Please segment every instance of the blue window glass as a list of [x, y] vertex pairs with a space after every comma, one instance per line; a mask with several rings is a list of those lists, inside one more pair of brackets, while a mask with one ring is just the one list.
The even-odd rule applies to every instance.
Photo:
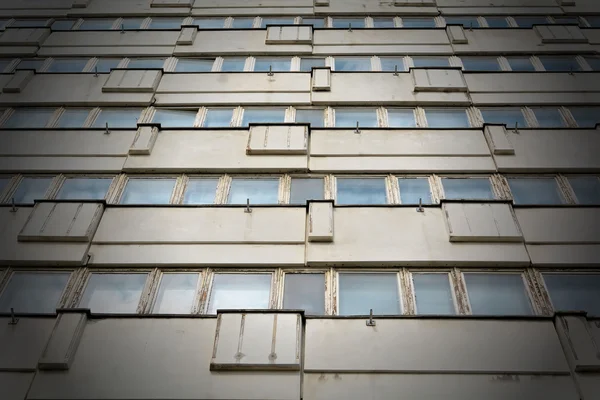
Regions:
[[468, 128], [470, 125], [465, 109], [425, 109], [425, 113], [429, 127], [436, 128]]
[[493, 71], [501, 71], [501, 68], [496, 57], [460, 57], [463, 64], [465, 71], [484, 71], [488, 72]]
[[110, 128], [136, 128], [139, 117], [140, 117], [141, 109], [136, 108], [126, 109], [103, 108], [91, 127], [98, 128], [105, 128], [107, 122], [109, 127]]
[[229, 58], [224, 58], [221, 69], [222, 72], [240, 72], [244, 70], [244, 66], [246, 61], [246, 58], [240, 57], [227, 57]]
[[267, 273], [245, 274], [223, 273], [221, 274], [214, 274], [207, 312], [209, 314], [216, 314], [217, 310], [222, 309], [265, 309], [269, 308], [269, 303], [272, 275]]
[[371, 71], [371, 57], [335, 57], [334, 62], [336, 72], [337, 71]]
[[485, 17], [485, 19], [487, 23], [490, 28], [508, 28], [509, 26], [507, 19], [504, 17]]
[[120, 58], [101, 58], [103, 59], [98, 59], [96, 64], [93, 71], [97, 71], [99, 73], [109, 73], [111, 69], [117, 68], [121, 60]]
[[332, 24], [332, 28], [344, 28], [348, 29], [349, 27], [356, 28], [364, 28], [365, 26], [365, 19], [363, 18], [341, 18], [335, 17], [331, 19], [333, 20]]
[[46, 60], [44, 59], [21, 59], [16, 68], [16, 70], [20, 70], [31, 69], [36, 71], [39, 72]]
[[418, 205], [420, 200], [422, 204], [431, 204], [431, 192], [428, 178], [398, 178], [400, 200], [401, 204], [411, 204]]
[[377, 18], [373, 18], [374, 29], [375, 28], [394, 28], [395, 26], [393, 18], [389, 17], [375, 17]]
[[375, 204], [387, 204], [387, 199], [385, 182], [384, 178], [338, 178], [336, 179], [337, 185], [337, 189], [336, 204], [343, 204], [368, 205]]
[[310, 72], [311, 71], [313, 67], [324, 67], [326, 66], [325, 59], [323, 58], [302, 58], [301, 60], [300, 67], [300, 71], [306, 72]]
[[12, 28], [29, 28], [46, 27], [47, 23], [48, 23], [48, 19], [16, 19], [11, 25]]
[[535, 71], [535, 68], [532, 63], [530, 57], [506, 57], [510, 66], [512, 71], [520, 71], [518, 72], [527, 71]]
[[446, 200], [447, 199], [456, 200], [490, 200], [495, 198], [489, 178], [442, 178], [442, 183]]
[[128, 30], [133, 30], [140, 29], [143, 22], [144, 22], [145, 18], [123, 18], [120, 24], [119, 29]]
[[57, 122], [56, 127], [61, 128], [78, 128], [83, 127], [90, 113], [91, 109], [81, 108], [68, 108], [63, 111]]
[[213, 204], [215, 200], [216, 192], [219, 179], [209, 178], [190, 178], [186, 187], [183, 202], [185, 204]]
[[402, 26], [405, 28], [435, 28], [436, 26], [434, 18], [420, 18], [402, 17]]
[[592, 70], [596, 71], [600, 71], [600, 57], [594, 56], [586, 56], [584, 58], [587, 63], [591, 68]]
[[305, 205], [308, 200], [322, 200], [324, 197], [324, 182], [323, 178], [292, 178], [291, 183], [290, 204]]
[[524, 285], [523, 279], [520, 274], [500, 274], [478, 273], [465, 273], [464, 276], [471, 310], [473, 315], [531, 315], [533, 310]]
[[92, 273], [88, 281], [79, 306], [83, 308], [88, 308], [94, 313], [128, 313], [132, 314], [136, 312], [148, 274], [146, 273]]
[[194, 300], [196, 296], [197, 286], [199, 277], [199, 273], [163, 273], [160, 280], [160, 284], [156, 299], [152, 309], [152, 313], [159, 314], [191, 314]]
[[165, 59], [163, 58], [152, 58], [154, 59], [146, 58], [134, 58], [129, 60], [129, 62], [125, 68], [132, 69], [158, 69], [164, 67]]
[[232, 28], [235, 29], [248, 29], [253, 27], [254, 21], [255, 18], [243, 17], [237, 17], [233, 19]]
[[178, 17], [180, 18], [157, 18], [153, 17], [147, 29], [156, 30], [181, 29], [180, 28], [184, 18]]
[[296, 115], [295, 122], [304, 123], [309, 123], [312, 128], [318, 128], [324, 126], [324, 109], [296, 109]]
[[67, 73], [75, 73], [82, 72], [90, 59], [54, 59], [46, 71], [46, 72]]
[[405, 71], [406, 69], [404, 62], [404, 57], [381, 57], [380, 60], [382, 71]]
[[250, 204], [278, 204], [279, 178], [253, 178], [249, 179], [239, 178], [233, 178], [231, 183], [227, 204], [246, 204], [248, 199]]
[[514, 204], [543, 205], [559, 205], [564, 203], [560, 190], [556, 181], [554, 178], [507, 178], [513, 196]]
[[401, 303], [399, 294], [397, 274], [393, 273], [339, 273], [339, 289], [338, 293], [339, 297], [339, 315], [369, 315], [371, 308], [374, 315], [397, 315], [402, 313]]
[[580, 22], [579, 17], [575, 16], [555, 16], [553, 17], [555, 25], [556, 24], [565, 25], [580, 25]]
[[539, 58], [546, 71], [568, 72], [573, 71], [581, 71], [582, 69], [575, 57], [569, 56], [539, 56]]
[[518, 27], [525, 28], [532, 28], [534, 24], [535, 25], [540, 25], [549, 24], [549, 22], [547, 18], [542, 16], [517, 16], [513, 18], [516, 22]]
[[323, 18], [319, 18], [303, 17], [301, 21], [301, 24], [306, 25], [313, 25], [314, 28], [324, 28], [324, 20]]
[[194, 18], [194, 20], [193, 24], [199, 26], [200, 29], [220, 29], [224, 28], [225, 19], [223, 18]]
[[378, 123], [377, 114], [375, 109], [349, 108], [335, 108], [335, 127], [356, 127], [358, 122], [358, 127], [378, 127]]
[[211, 72], [215, 59], [178, 59], [175, 69], [175, 72]]
[[286, 273], [284, 281], [284, 286], [283, 309], [298, 310], [304, 310], [307, 315], [323, 315], [325, 312], [325, 275], [321, 273]]
[[477, 28], [480, 26], [477, 17], [473, 17], [459, 16], [455, 17], [445, 16], [444, 19], [446, 20], [446, 24], [449, 25], [461, 25], [466, 28]]
[[388, 119], [389, 127], [416, 127], [416, 123], [413, 109], [394, 109], [392, 108], [387, 110], [388, 114]]
[[269, 25], [290, 25], [294, 24], [294, 18], [292, 17], [262, 17], [261, 26], [261, 28], [264, 28]]
[[205, 127], [229, 127], [231, 123], [233, 113], [233, 109], [228, 109], [217, 108], [213, 109], [208, 109], [205, 119], [202, 126]]
[[452, 292], [450, 285], [448, 274], [438, 273], [420, 273], [416, 274], [412, 274], [413, 285], [415, 294], [416, 310], [416, 315], [452, 315], [456, 314]]
[[592, 28], [599, 28], [600, 26], [600, 16], [584, 16], [585, 19]]
[[127, 183], [119, 204], [137, 204], [141, 205], [152, 204], [158, 205], [163, 204], [169, 204], [176, 181], [174, 178], [148, 178], [144, 179], [140, 178], [130, 178]]
[[64, 200], [100, 200], [105, 198], [113, 179], [111, 178], [67, 178], [62, 185], [60, 190], [56, 197], [57, 199]]
[[579, 177], [569, 177], [568, 181], [575, 194], [578, 204], [592, 205], [596, 205], [600, 204], [600, 179], [596, 176], [583, 176]]
[[266, 72], [270, 70], [277, 72], [290, 71], [291, 65], [291, 60], [288, 58], [262, 58], [258, 57], [255, 59], [254, 72]]
[[115, 22], [115, 19], [85, 19], [78, 29], [81, 30], [111, 30]]
[[600, 107], [570, 107], [569, 110], [577, 123], [578, 127], [585, 128], [595, 128], [596, 124], [600, 123]]
[[600, 274], [562, 274], [546, 273], [542, 275], [549, 294], [555, 311], [585, 311], [591, 316], [596, 317], [600, 316]]
[[2, 128], [42, 128], [46, 127], [56, 110], [52, 108], [17, 108], [9, 118], [2, 126]]
[[12, 197], [14, 200], [15, 204], [32, 204], [36, 200], [45, 199], [49, 188], [53, 180], [53, 177], [26, 177], [21, 180]]
[[448, 57], [422, 57], [418, 56], [416, 57], [412, 57], [414, 67], [432, 68], [439, 67], [449, 67], [450, 63]]
[[156, 123], [160, 123], [162, 127], [193, 127], [196, 117], [198, 110], [185, 110], [163, 109], [157, 109], [154, 116], [152, 121]]
[[539, 127], [546, 128], [554, 128], [565, 127], [566, 124], [560, 113], [560, 111], [556, 108], [532, 108], [532, 110], [535, 115], [538, 122]]
[[71, 30], [74, 25], [76, 21], [77, 20], [57, 20], [51, 25], [51, 29], [54, 31], [67, 30]]
[[507, 128], [522, 127], [526, 127], [527, 125], [523, 112], [520, 108], [485, 108], [480, 110], [484, 120], [484, 122], [492, 124], [506, 124]]
[[0, 295], [0, 312], [7, 313], [14, 309], [14, 313], [55, 313], [58, 307], [60, 299], [64, 291], [71, 274], [70, 272], [14, 272], [10, 278], [6, 288]]
[[285, 116], [285, 108], [245, 108], [243, 114], [242, 126], [247, 126], [251, 123], [280, 123], [284, 122]]

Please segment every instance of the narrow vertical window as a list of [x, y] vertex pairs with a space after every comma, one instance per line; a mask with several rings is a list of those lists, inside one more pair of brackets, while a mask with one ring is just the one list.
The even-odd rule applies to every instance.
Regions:
[[301, 273], [289, 273], [285, 275], [284, 288], [283, 309], [291, 309], [304, 310], [307, 315], [323, 315], [325, 311], [325, 275], [321, 273], [299, 274]]
[[183, 202], [185, 204], [214, 204], [216, 193], [218, 183], [218, 179], [210, 178], [190, 178], [186, 187]]
[[415, 291], [416, 311], [418, 315], [452, 315], [456, 314], [453, 297], [448, 274], [438, 273], [416, 273], [412, 275], [414, 291]]
[[187, 314], [191, 313], [196, 294], [199, 275], [198, 273], [163, 273], [161, 277], [160, 284], [155, 303], [153, 309], [153, 313], [160, 314]]
[[431, 204], [432, 201], [431, 196], [431, 192], [428, 178], [399, 178], [398, 180], [400, 200], [401, 204], [419, 204], [420, 201], [423, 204]]
[[324, 197], [324, 182], [323, 178], [292, 178], [291, 183], [290, 204], [305, 205], [308, 200], [322, 200]]

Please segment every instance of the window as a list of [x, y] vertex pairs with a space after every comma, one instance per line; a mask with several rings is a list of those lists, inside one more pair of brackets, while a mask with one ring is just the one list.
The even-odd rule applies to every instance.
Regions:
[[573, 71], [581, 71], [582, 69], [580, 65], [577, 61], [575, 57], [567, 56], [537, 56], [540, 60], [546, 71], [568, 72]]
[[501, 71], [501, 68], [496, 57], [462, 57], [461, 60], [466, 71]]
[[381, 57], [380, 60], [382, 71], [405, 71], [404, 57]]
[[130, 178], [127, 183], [123, 194], [121, 198], [120, 204], [169, 204], [176, 181], [174, 178], [156, 178], [152, 179], [144, 178]]
[[335, 108], [335, 127], [356, 127], [358, 123], [360, 127], [378, 127], [378, 121], [377, 114], [375, 109], [347, 108]]
[[155, 123], [160, 123], [162, 127], [193, 127], [198, 111], [197, 109], [191, 110], [163, 109], [157, 109], [154, 116], [152, 121]]
[[51, 31], [71, 30], [74, 25], [76, 21], [77, 20], [56, 20], [51, 26]]
[[110, 30], [115, 23], [115, 19], [85, 19], [78, 29], [81, 30]]
[[137, 122], [140, 116], [141, 110], [136, 108], [126, 109], [119, 109], [103, 108], [91, 127], [98, 128], [105, 128], [107, 123], [108, 123], [109, 128], [137, 128]]
[[184, 18], [155, 18], [153, 17], [147, 29], [161, 30], [174, 29], [180, 29], [183, 19]]
[[266, 72], [271, 70], [276, 72], [281, 71], [290, 71], [291, 65], [291, 60], [288, 58], [256, 58], [254, 67], [254, 71], [259, 72]]
[[380, 315], [396, 315], [402, 313], [398, 284], [397, 273], [339, 273], [339, 287], [338, 294], [339, 300], [338, 315], [368, 315], [372, 308], [373, 314]]
[[586, 16], [585, 19], [592, 28], [596, 28], [600, 27], [600, 16]]
[[585, 128], [595, 128], [596, 124], [600, 122], [600, 107], [573, 107], [568, 109], [577, 123], [578, 127]]
[[6, 188], [7, 188], [9, 183], [10, 183], [12, 178], [8, 177], [4, 177], [0, 176], [0, 197], [1, 199], [1, 195]]
[[413, 109], [387, 109], [389, 127], [416, 127], [416, 123]]
[[194, 18], [193, 23], [195, 25], [199, 26], [200, 29], [220, 29], [224, 28], [225, 19], [223, 18]]
[[17, 108], [9, 118], [2, 126], [4, 128], [45, 128], [55, 112], [55, 109], [47, 108]]
[[416, 306], [416, 314], [421, 315], [452, 315], [456, 314], [453, 295], [450, 286], [449, 278], [448, 274], [442, 273], [418, 273], [412, 275]]
[[527, 125], [525, 118], [521, 109], [519, 108], [491, 108], [487, 109], [480, 109], [485, 123], [498, 124], [506, 124], [508, 129], [515, 128], [515, 126], [520, 127], [526, 127]]
[[535, 71], [535, 68], [532, 63], [530, 57], [506, 57], [507, 60], [510, 66], [512, 71], [524, 72], [531, 71]]
[[542, 275], [549, 293], [552, 304], [555, 311], [587, 311], [589, 315], [595, 317], [600, 316], [600, 275], [596, 274], [559, 274], [547, 273]]
[[554, 178], [507, 178], [513, 196], [514, 204], [556, 205], [564, 203], [560, 190], [556, 181]]
[[300, 123], [309, 123], [312, 128], [319, 128], [324, 126], [324, 109], [296, 109], [295, 122]]
[[29, 28], [46, 27], [48, 20], [46, 19], [18, 19], [12, 22], [11, 27], [13, 28]]
[[175, 69], [175, 72], [211, 72], [214, 63], [214, 59], [178, 59]]
[[309, 273], [305, 274], [297, 273], [286, 273], [284, 281], [284, 286], [283, 309], [304, 310], [307, 315], [323, 315], [325, 312], [325, 278], [324, 274], [318, 273]]
[[468, 128], [470, 125], [465, 109], [425, 109], [425, 113], [428, 124], [428, 127], [437, 128]]
[[63, 184], [56, 198], [60, 200], [100, 200], [105, 198], [113, 179], [111, 178], [67, 178]]
[[263, 17], [261, 23], [261, 28], [265, 28], [268, 25], [290, 25], [294, 24], [294, 18], [292, 17]]
[[445, 199], [458, 200], [490, 200], [495, 198], [489, 178], [442, 178], [442, 183], [444, 191]]
[[241, 17], [237, 17], [233, 19], [232, 28], [235, 29], [246, 29], [253, 28], [254, 20], [256, 18]]
[[323, 58], [302, 58], [300, 64], [300, 71], [306, 72], [310, 72], [311, 71], [313, 67], [324, 67], [326, 66], [325, 59]]
[[555, 25], [556, 24], [565, 25], [580, 25], [580, 22], [579, 17], [573, 16], [555, 16], [553, 17]]
[[89, 115], [91, 110], [85, 108], [81, 109], [77, 108], [68, 108], [63, 111], [58, 120], [55, 127], [62, 128], [78, 128], [83, 127]]
[[101, 58], [103, 59], [98, 59], [94, 69], [95, 72], [102, 73], [109, 73], [111, 69], [117, 68], [122, 59], [117, 58]]
[[334, 60], [335, 70], [338, 71], [371, 71], [371, 57], [336, 57]]
[[242, 178], [233, 178], [231, 184], [228, 197], [228, 204], [246, 204], [248, 199], [249, 199], [250, 204], [278, 204], [279, 180], [278, 178], [252, 178], [248, 179]]
[[321, 18], [302, 17], [301, 24], [306, 25], [313, 25], [313, 28], [324, 28], [324, 20], [325, 19]]
[[233, 109], [223, 109], [217, 108], [215, 109], [208, 109], [203, 123], [203, 127], [229, 127], [231, 122], [233, 113]]
[[23, 70], [27, 69], [34, 70], [38, 73], [42, 68], [46, 60], [44, 59], [21, 59], [16, 68], [16, 70]]
[[244, 70], [244, 66], [246, 61], [246, 58], [239, 57], [235, 58], [231, 57], [233, 58], [225, 58], [222, 63], [221, 71], [226, 72], [240, 72]]
[[450, 65], [448, 57], [422, 57], [412, 57], [414, 67], [425, 68], [447, 67], [451, 66]]
[[119, 27], [120, 29], [127, 30], [133, 30], [140, 29], [143, 22], [144, 22], [145, 18], [123, 18]]
[[89, 278], [79, 305], [82, 308], [89, 308], [92, 313], [136, 313], [145, 284], [148, 273], [92, 273]]
[[547, 18], [542, 16], [516, 16], [518, 17], [514, 17], [515, 23], [516, 22], [518, 27], [523, 28], [532, 28], [534, 24], [535, 25], [538, 25], [549, 24], [549, 22]]
[[57, 307], [69, 279], [71, 272], [14, 272], [10, 278], [5, 289], [0, 296], [0, 312], [9, 312], [12, 307], [15, 313], [55, 313]]
[[25, 177], [20, 182], [12, 197], [16, 204], [30, 204], [34, 203], [34, 200], [44, 199], [53, 180], [53, 177]]
[[202, 178], [190, 178], [186, 187], [183, 202], [185, 204], [213, 204], [215, 199], [218, 182], [218, 179]]
[[192, 312], [193, 303], [196, 296], [197, 288], [199, 277], [199, 273], [163, 273], [161, 277], [160, 284], [152, 312], [156, 314], [188, 314]]
[[[3, 73], [12, 62], [12, 60], [8, 59], [3, 59], [1, 60], [0, 61], [0, 73]], [[10, 72], [9, 70], [8, 72]]]
[[500, 274], [478, 273], [465, 273], [464, 275], [468, 297], [471, 309], [473, 315], [531, 315], [533, 312], [532, 307], [527, 295], [521, 274]]
[[275, 108], [271, 109], [261, 108], [246, 108], [243, 112], [242, 126], [247, 126], [251, 123], [283, 123], [285, 118], [285, 108]]
[[386, 204], [387, 200], [385, 178], [336, 178], [337, 186], [336, 204], [354, 204], [359, 205], [382, 204]]
[[456, 25], [461, 25], [465, 28], [479, 28], [480, 26], [477, 17], [458, 16], [454, 17], [446, 16], [444, 18], [446, 21], [447, 26], [451, 24]]
[[207, 314], [215, 314], [218, 309], [268, 309], [269, 305], [271, 282], [271, 274], [241, 274], [229, 273], [227, 274], [214, 274], [207, 312]]
[[1, 29], [5, 28], [7, 23], [8, 23], [9, 20], [5, 19], [1, 19], [0, 22], [0, 29]]
[[509, 26], [507, 19], [504, 17], [485, 17], [485, 19], [487, 23], [490, 28], [508, 28]]
[[160, 58], [156, 59], [130, 59], [126, 67], [126, 68], [131, 69], [156, 69], [163, 68], [165, 60], [166, 59]]
[[72, 73], [82, 72], [89, 60], [87, 59], [54, 59], [46, 71], [47, 72]]
[[589, 176], [587, 177], [569, 177], [568, 180], [576, 196], [578, 204], [595, 205], [600, 204], [600, 179], [595, 176]]
[[375, 28], [395, 28], [394, 19], [389, 17], [388, 18], [384, 17], [375, 17], [377, 18], [373, 18], [374, 29]]
[[560, 111], [556, 108], [531, 108], [538, 122], [539, 127], [543, 128], [564, 127], [566, 126], [565, 122], [561, 115]]
[[365, 19], [363, 18], [340, 18], [334, 17], [336, 18], [332, 18], [332, 28], [364, 28], [365, 26]]
[[434, 28], [436, 27], [434, 18], [404, 18], [403, 16], [402, 21], [402, 26], [405, 28]]
[[430, 204], [432, 203], [430, 187], [428, 178], [398, 178], [400, 200], [401, 204], [419, 204], [419, 200], [423, 204]]
[[587, 63], [593, 71], [599, 71], [600, 69], [600, 57], [592, 56], [584, 56], [584, 58]]
[[305, 205], [308, 200], [320, 200], [324, 199], [324, 182], [323, 178], [292, 178], [291, 183], [290, 204]]

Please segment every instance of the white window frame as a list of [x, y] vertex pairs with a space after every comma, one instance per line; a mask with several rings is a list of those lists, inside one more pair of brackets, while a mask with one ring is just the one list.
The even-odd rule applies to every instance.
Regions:
[[154, 275], [149, 292], [149, 299], [143, 313], [157, 316], [170, 314], [155, 312], [159, 293], [164, 275], [172, 274], [196, 274], [198, 277], [194, 294], [194, 295], [189, 313], [182, 313], [182, 315], [197, 315], [200, 311], [200, 303], [206, 276], [206, 268], [159, 268]]

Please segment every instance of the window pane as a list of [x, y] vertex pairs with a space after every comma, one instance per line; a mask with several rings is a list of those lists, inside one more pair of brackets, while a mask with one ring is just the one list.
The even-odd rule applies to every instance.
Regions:
[[508, 128], [513, 128], [517, 125], [519, 127], [526, 127], [527, 125], [525, 118], [520, 108], [494, 108], [492, 109], [481, 109], [481, 111], [483, 118], [486, 123], [497, 124], [506, 124]]
[[129, 274], [119, 273], [92, 273], [86, 286], [80, 305], [81, 308], [88, 308], [94, 313], [135, 313], [147, 278], [147, 273], [133, 273]]
[[261, 27], [264, 28], [268, 25], [290, 25], [294, 24], [294, 17], [262, 17]]
[[494, 195], [489, 178], [442, 178], [443, 187], [446, 199], [461, 200], [481, 200], [494, 199]]
[[388, 121], [390, 127], [416, 127], [416, 123], [413, 109], [388, 109]]
[[365, 26], [365, 19], [363, 18], [332, 18], [333, 22], [332, 27], [335, 28], [349, 28], [350, 26], [353, 28], [364, 28]]
[[285, 116], [285, 109], [281, 108], [269, 109], [258, 109], [248, 108], [244, 110], [243, 115], [242, 126], [247, 126], [251, 123], [283, 123]]
[[493, 57], [463, 57], [461, 58], [465, 71], [500, 71], [501, 69], [499, 64], [497, 58]]
[[205, 127], [226, 127], [230, 126], [231, 121], [233, 113], [233, 109], [208, 109], [203, 125]]
[[381, 57], [380, 59], [382, 71], [405, 71], [404, 58], [402, 57]]
[[305, 205], [308, 200], [320, 200], [324, 199], [324, 182], [322, 178], [292, 178], [291, 183], [290, 204], [296, 204]]
[[175, 72], [211, 72], [214, 63], [214, 59], [178, 59], [175, 69]]
[[375, 28], [394, 28], [395, 26], [393, 18], [386, 18], [383, 17], [379, 18], [373, 18], [374, 29]]
[[399, 187], [399, 191], [401, 204], [419, 204], [419, 200], [421, 200], [422, 204], [431, 204], [431, 193], [428, 178], [398, 178]]
[[540, 127], [545, 128], [560, 127], [564, 127], [565, 123], [558, 109], [556, 108], [532, 108], [537, 120]]
[[81, 25], [78, 29], [81, 30], [108, 30], [112, 29], [112, 27], [115, 21], [114, 19], [85, 19]]
[[193, 127], [196, 116], [199, 110], [177, 110], [157, 109], [152, 121], [155, 123], [160, 123], [162, 127]]
[[190, 179], [187, 185], [183, 201], [184, 204], [213, 204], [215, 199], [218, 181], [218, 179]]
[[506, 57], [510, 66], [512, 71], [535, 71], [535, 68], [532, 63], [529, 57]]
[[169, 204], [170, 200], [176, 180], [174, 179], [141, 179], [129, 179], [126, 186], [120, 202], [120, 204]]
[[233, 19], [232, 28], [235, 29], [246, 29], [254, 27], [253, 26], [254, 20], [253, 16], [252, 18], [237, 17]]
[[586, 56], [588, 57], [584, 57], [584, 58], [592, 70], [596, 71], [600, 70], [600, 57], [592, 56]]
[[108, 122], [109, 128], [133, 128], [137, 127], [137, 122], [141, 112], [141, 109], [112, 109], [108, 108], [106, 109], [102, 109], [99, 115], [93, 124], [93, 128], [104, 128]]
[[467, 128], [470, 126], [466, 112], [464, 109], [457, 110], [447, 109], [426, 109], [425, 112], [428, 124], [429, 127], [436, 128]]
[[525, 28], [530, 28], [534, 25], [546, 24], [550, 24], [549, 23], [546, 17], [541, 16], [537, 17], [533, 16], [533, 17], [524, 16], [520, 17], [516, 16], [518, 17], [513, 17], [516, 22], [518, 27]]
[[224, 18], [194, 18], [194, 20], [193, 24], [197, 25], [201, 29], [220, 29], [224, 28], [224, 24], [225, 20]]
[[425, 68], [445, 67], [449, 67], [450, 65], [448, 57], [412, 57], [414, 67]]
[[335, 127], [356, 127], [358, 121], [360, 127], [378, 127], [377, 115], [375, 109], [365, 109], [355, 108], [357, 109], [349, 108], [351, 109], [335, 108]]
[[[0, 73], [3, 73], [7, 68], [10, 63], [11, 65], [12, 60], [10, 59], [3, 59], [1, 60], [0, 61]], [[6, 72], [11, 72], [9, 71], [8, 71]]]
[[9, 177], [0, 177], [0, 196], [7, 187], [10, 182], [11, 182], [11, 178]]
[[218, 309], [269, 309], [269, 304], [271, 281], [271, 274], [215, 274], [214, 276], [207, 314], [215, 314]]
[[279, 71], [290, 71], [291, 65], [291, 60], [288, 58], [256, 58], [255, 62], [254, 71], [261, 72], [267, 72], [271, 67], [271, 70], [276, 72]]
[[17, 27], [20, 28], [45, 27], [48, 21], [47, 19], [18, 19], [12, 22], [11, 27], [13, 28]]
[[306, 72], [310, 72], [311, 71], [313, 67], [325, 67], [325, 59], [323, 58], [302, 58], [301, 60], [300, 67], [300, 71]]
[[593, 205], [600, 204], [600, 178], [593, 176], [589, 177], [573, 177], [567, 178], [577, 198], [577, 204], [586, 204]]
[[16, 204], [32, 204], [36, 200], [44, 199], [51, 183], [52, 183], [53, 178], [49, 177], [27, 177], [22, 179], [12, 197]]
[[504, 17], [485, 17], [489, 27], [492, 28], [507, 28], [509, 27], [507, 19]]
[[99, 73], [106, 73], [110, 72], [111, 69], [117, 68], [121, 60], [120, 58], [116, 58], [108, 59], [110, 58], [106, 58], [104, 59], [100, 59], [98, 60], [94, 69], [96, 71]]
[[112, 182], [113, 178], [67, 178], [63, 184], [56, 198], [60, 200], [70, 199], [83, 200], [99, 200], [104, 199]]
[[568, 57], [546, 56], [538, 56], [546, 71], [570, 72], [571, 71], [581, 71], [582, 68], [574, 57]]
[[508, 178], [508, 182], [512, 193], [515, 204], [528, 204], [543, 205], [547, 204], [551, 205], [556, 204], [562, 204], [563, 202], [556, 180], [553, 178]]
[[371, 59], [368, 57], [335, 57], [334, 62], [336, 71], [371, 71]]
[[574, 16], [554, 16], [554, 22], [555, 24], [568, 25], [579, 25], [580, 21], [578, 17]]
[[600, 316], [600, 275], [596, 274], [542, 274], [551, 299], [555, 311], [587, 311], [589, 315], [595, 317]]
[[56, 20], [51, 26], [52, 31], [64, 30], [68, 30], [72, 29], [76, 21], [74, 20]]
[[144, 20], [144, 18], [125, 18], [121, 21], [121, 25], [118, 27], [121, 29], [127, 30], [140, 29], [141, 25]]
[[279, 179], [275, 178], [255, 179], [234, 178], [232, 181], [228, 198], [228, 204], [246, 204], [248, 198], [251, 204], [278, 204]]
[[368, 178], [364, 179], [358, 178], [337, 178], [337, 189], [336, 204], [358, 204], [362, 205], [375, 204], [387, 204], [385, 181], [383, 178]]
[[472, 314], [475, 315], [532, 315], [532, 310], [521, 275], [515, 274], [464, 273]]
[[17, 108], [5, 123], [3, 124], [2, 128], [44, 128], [47, 124], [54, 113], [56, 109], [48, 108]]
[[455, 24], [462, 25], [466, 28], [477, 28], [480, 26], [477, 17], [471, 17], [461, 16], [453, 17], [445, 16], [446, 23], [447, 25], [451, 24]]
[[37, 71], [39, 71], [45, 62], [45, 59], [22, 59], [18, 64], [15, 69], [18, 70], [22, 70], [29, 69]]
[[355, 273], [341, 273], [339, 276], [339, 315], [368, 315], [372, 308], [373, 314], [380, 315], [396, 315], [402, 313], [397, 280], [397, 275], [394, 273], [379, 273], [375, 274]]
[[184, 18], [155, 18], [153, 17], [149, 26], [148, 29], [154, 29], [158, 30], [163, 29], [179, 29]]
[[569, 109], [572, 115], [576, 121], [578, 126], [584, 128], [595, 128], [596, 124], [600, 122], [600, 107], [573, 107]]
[[402, 18], [402, 24], [404, 28], [435, 28], [435, 20], [432, 18]]
[[296, 112], [295, 122], [302, 123], [309, 123], [312, 128], [323, 127], [324, 125], [324, 110], [320, 109], [297, 109]]
[[231, 57], [233, 58], [224, 58], [223, 62], [222, 63], [221, 71], [226, 72], [240, 72], [244, 70], [244, 67], [246, 59], [241, 57], [235, 58]]
[[412, 274], [415, 293], [416, 309], [418, 315], [453, 315], [456, 313], [451, 289], [450, 288], [449, 278], [447, 274], [434, 273], [424, 274]]
[[153, 313], [160, 314], [186, 314], [191, 313], [197, 286], [199, 273], [164, 273], [161, 278], [156, 300], [153, 309]]
[[60, 273], [40, 272], [15, 272], [11, 277], [6, 288], [2, 293], [0, 297], [0, 312], [9, 312], [12, 307], [15, 313], [55, 313], [58, 303], [70, 276], [69, 272]]
[[323, 315], [325, 311], [325, 281], [324, 274], [318, 274], [314, 273], [308, 274], [290, 274], [285, 274], [284, 287], [283, 309], [305, 310], [305, 314], [314, 315]]
[[131, 69], [154, 69], [163, 68], [165, 59], [130, 59], [129, 63], [127, 64], [126, 68]]
[[324, 26], [324, 19], [322, 18], [309, 18], [311, 17], [304, 18], [303, 16], [301, 23], [301, 24], [306, 25], [313, 25], [314, 28], [323, 28]]
[[78, 128], [83, 126], [88, 117], [91, 110], [89, 109], [84, 109], [73, 108], [69, 109], [65, 109], [61, 116], [60, 116], [56, 126], [59, 128]]
[[586, 16], [585, 18], [588, 22], [590, 26], [591, 27], [596, 28], [600, 27], [600, 16]]

